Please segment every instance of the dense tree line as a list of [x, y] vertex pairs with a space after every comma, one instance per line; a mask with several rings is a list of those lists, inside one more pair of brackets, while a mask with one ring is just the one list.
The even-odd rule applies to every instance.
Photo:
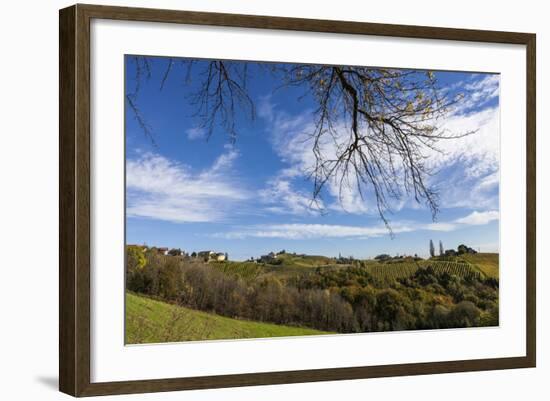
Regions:
[[343, 299], [352, 305], [359, 332], [373, 331], [488, 326], [498, 325], [498, 280], [491, 278], [483, 278], [472, 276], [462, 277], [434, 271], [431, 267], [417, 270], [410, 278], [400, 279], [389, 285], [374, 278], [361, 266], [337, 270], [319, 269], [313, 274], [298, 276], [292, 279], [291, 285], [301, 289], [328, 289], [332, 292], [340, 294]]
[[351, 305], [343, 300], [341, 296], [328, 290], [312, 289], [301, 290], [287, 286], [277, 277], [268, 275], [251, 281], [232, 274], [225, 273], [213, 265], [197, 261], [148, 253], [146, 266], [132, 265], [133, 260], [128, 257], [127, 280], [127, 290], [144, 294], [200, 310], [207, 311], [226, 316], [290, 325], [311, 327], [322, 330], [342, 332], [352, 332], [356, 329], [353, 325], [353, 311]]
[[498, 325], [498, 279], [462, 278], [444, 273], [439, 273], [430, 268], [419, 270], [409, 278], [396, 281], [390, 285], [377, 281], [361, 266], [333, 269], [320, 268], [313, 272], [287, 277], [271, 273], [261, 274], [251, 279], [217, 268], [215, 264], [209, 264], [187, 258], [161, 255], [151, 252], [145, 253], [137, 247], [128, 250], [126, 279], [128, 290], [196, 309], [234, 318], [240, 318], [280, 324], [310, 327], [315, 329], [345, 333], [396, 330], [462, 327]]

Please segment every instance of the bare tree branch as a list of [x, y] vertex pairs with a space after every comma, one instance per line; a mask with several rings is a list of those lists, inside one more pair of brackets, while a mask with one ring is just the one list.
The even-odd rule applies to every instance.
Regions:
[[[274, 64], [226, 61], [202, 61], [183, 59], [180, 64], [186, 71], [184, 82], [196, 88], [189, 98], [196, 109], [195, 116], [209, 139], [220, 126], [233, 143], [237, 137], [237, 121], [243, 115], [251, 120], [255, 118], [255, 106], [247, 88], [250, 66], [267, 68], [272, 75], [281, 81], [281, 87], [299, 87], [304, 89], [304, 95], [313, 98], [317, 105], [314, 115], [314, 130], [307, 135], [315, 158], [314, 167], [306, 173], [313, 183], [312, 203], [319, 203], [327, 185], [338, 185], [341, 205], [345, 191], [356, 191], [364, 202], [372, 196], [381, 219], [391, 232], [391, 226], [386, 214], [391, 213], [391, 204], [408, 196], [428, 207], [435, 221], [439, 208], [437, 191], [429, 186], [429, 178], [435, 173], [427, 166], [427, 151], [440, 152], [438, 141], [457, 139], [473, 132], [451, 133], [441, 128], [441, 122], [462, 98], [458, 97], [451, 98], [440, 89], [433, 72], [384, 68], [290, 64]], [[142, 117], [136, 104], [140, 80], [151, 75], [151, 62], [144, 57], [134, 61], [136, 68], [136, 89], [126, 97], [141, 128], [152, 139], [150, 128]], [[161, 90], [175, 66], [173, 59], [169, 59], [160, 84]], [[200, 70], [192, 75], [191, 70], [196, 64]], [[191, 82], [192, 76], [199, 81]]]

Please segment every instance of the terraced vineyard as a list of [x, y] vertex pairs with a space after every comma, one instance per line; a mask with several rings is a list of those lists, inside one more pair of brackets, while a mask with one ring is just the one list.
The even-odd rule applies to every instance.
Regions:
[[424, 267], [431, 266], [435, 271], [444, 272], [452, 275], [456, 275], [462, 277], [475, 277], [479, 278], [484, 277], [484, 274], [474, 265], [467, 262], [436, 261], [435, 261], [426, 261]]
[[420, 261], [418, 262], [390, 263], [391, 264], [380, 263], [367, 265], [365, 269], [375, 277], [384, 280], [391, 280], [391, 281], [412, 276], [418, 269], [431, 267], [437, 272], [446, 272], [452, 275], [456, 275], [462, 277], [483, 277], [484, 275], [476, 266], [466, 262], [438, 261]]
[[[406, 260], [402, 262], [382, 263], [374, 261], [363, 261], [363, 268], [376, 278], [383, 281], [392, 281], [413, 276], [418, 269], [431, 267], [437, 272], [444, 272], [462, 277], [475, 277], [480, 278], [491, 277], [498, 278], [498, 254], [486, 254], [484, 258], [476, 258], [477, 255], [468, 255], [468, 258], [456, 258], [452, 260]], [[351, 267], [351, 265], [339, 265], [331, 264], [332, 260], [325, 257], [294, 255], [287, 254], [280, 256], [284, 263], [277, 265], [273, 265], [248, 262], [215, 262], [210, 264], [225, 273], [238, 276], [247, 281], [251, 281], [262, 275], [275, 275], [282, 279], [298, 275], [312, 273], [319, 268], [331, 270], [339, 270]], [[487, 264], [488, 268], [480, 262]]]
[[366, 270], [373, 276], [381, 280], [395, 281], [395, 280], [412, 276], [420, 267], [418, 263], [413, 262], [411, 263], [396, 263], [390, 264], [380, 263], [368, 265], [366, 266]]

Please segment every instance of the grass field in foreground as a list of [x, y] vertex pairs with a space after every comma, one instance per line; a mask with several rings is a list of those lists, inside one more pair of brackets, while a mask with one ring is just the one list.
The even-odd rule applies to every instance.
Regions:
[[236, 339], [313, 335], [328, 334], [328, 332], [305, 328], [287, 326], [251, 321], [230, 318], [165, 303], [127, 292], [126, 297], [126, 344], [173, 342], [195, 340]]

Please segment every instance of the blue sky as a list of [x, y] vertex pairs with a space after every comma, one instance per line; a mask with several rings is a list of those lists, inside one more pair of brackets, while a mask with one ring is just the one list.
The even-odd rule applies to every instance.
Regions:
[[[428, 208], [407, 198], [392, 204], [392, 212], [388, 216], [395, 235], [392, 239], [379, 217], [371, 198], [362, 199], [354, 189], [347, 189], [339, 200], [336, 188], [327, 187], [322, 200], [323, 214], [310, 202], [313, 186], [304, 173], [312, 163], [312, 150], [306, 139], [314, 120], [312, 114], [315, 105], [298, 87], [272, 91], [279, 83], [267, 72], [251, 66], [248, 90], [256, 105], [257, 113], [254, 122], [243, 116], [237, 118], [238, 139], [233, 144], [222, 127], [217, 127], [209, 139], [201, 126], [189, 97], [196, 87], [199, 77], [193, 72], [187, 82], [183, 70], [173, 68], [161, 91], [160, 84], [168, 62], [160, 57], [151, 62], [151, 78], [142, 80], [136, 101], [143, 116], [152, 129], [154, 142], [145, 135], [128, 106], [126, 114], [126, 229], [127, 243], [181, 248], [187, 251], [212, 250], [228, 252], [231, 259], [241, 260], [282, 249], [292, 252], [337, 256], [372, 257], [381, 253], [427, 255], [429, 239], [443, 242], [445, 248], [455, 248], [461, 243], [489, 252], [497, 252], [499, 236], [499, 112], [498, 105], [499, 75], [444, 72], [435, 72], [439, 85], [450, 93], [460, 92], [466, 95], [456, 109], [452, 110], [442, 124], [450, 133], [477, 130], [475, 134], [440, 144], [441, 152], [428, 153], [428, 163], [437, 173], [429, 181], [440, 193], [440, 212], [435, 223]], [[135, 86], [135, 64], [127, 57], [126, 68], [127, 92]]]

